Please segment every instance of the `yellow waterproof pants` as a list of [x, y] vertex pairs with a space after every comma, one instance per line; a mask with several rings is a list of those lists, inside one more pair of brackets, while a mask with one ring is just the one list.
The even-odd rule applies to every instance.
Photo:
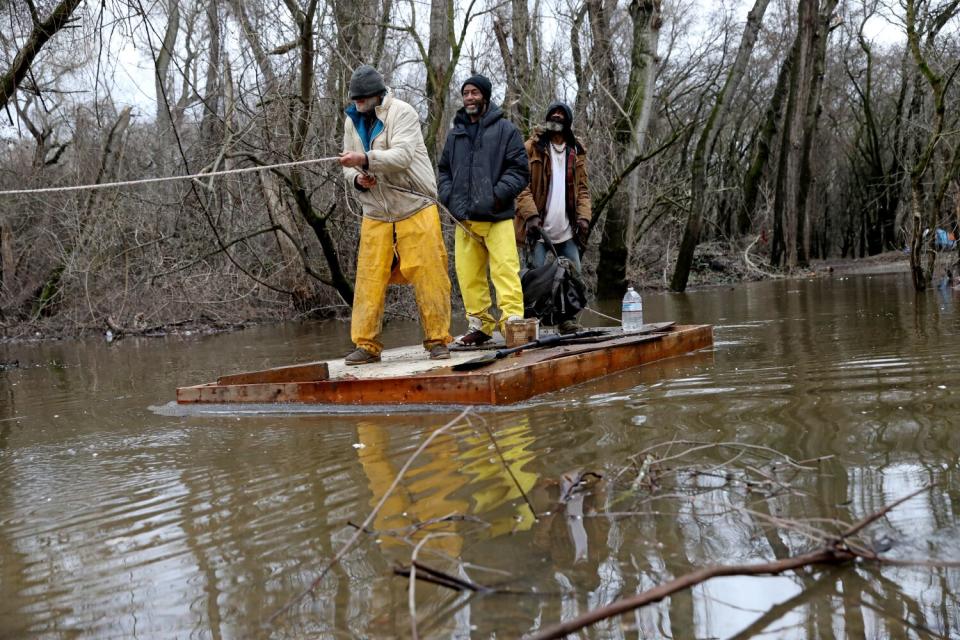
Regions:
[[467, 221], [463, 223], [471, 231], [482, 238], [482, 243], [467, 234], [458, 224], [455, 234], [455, 258], [456, 272], [470, 328], [478, 328], [488, 335], [492, 335], [497, 323], [491, 312], [492, 305], [487, 274], [488, 270], [496, 292], [497, 304], [501, 312], [500, 321], [501, 325], [510, 316], [524, 317], [523, 296], [519, 274], [520, 268], [512, 219], [495, 222], [477, 222]]
[[[413, 285], [424, 336], [423, 347], [428, 350], [437, 344], [446, 344], [453, 340], [449, 332], [451, 316], [451, 286], [447, 269], [447, 253], [442, 239], [438, 209], [434, 204], [403, 220], [393, 223], [364, 218], [362, 222], [351, 324], [351, 338], [356, 345], [373, 354], [380, 354], [383, 348], [380, 338], [387, 286], [391, 282], [408, 282]], [[399, 259], [399, 277], [392, 273], [395, 254]]]

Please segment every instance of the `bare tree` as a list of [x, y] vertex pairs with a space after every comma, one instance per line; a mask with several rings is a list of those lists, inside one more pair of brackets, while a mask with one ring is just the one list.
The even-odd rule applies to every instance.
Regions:
[[911, 268], [915, 290], [921, 291], [928, 287], [932, 278], [935, 260], [934, 244], [942, 197], [940, 188], [934, 187], [938, 195], [930, 199], [925, 181], [935, 161], [935, 153], [943, 138], [946, 112], [946, 92], [960, 68], [960, 61], [954, 61], [951, 67], [940, 70], [935, 68], [932, 56], [938, 35], [945, 25], [960, 12], [960, 0], [953, 0], [936, 5], [924, 0], [906, 0], [906, 25], [909, 49], [915, 64], [928, 86], [932, 103], [932, 121], [925, 141], [920, 140], [919, 151], [910, 169], [911, 198], [910, 209], [912, 215]]
[[776, 192], [774, 204], [774, 231], [771, 263], [792, 268], [806, 263], [806, 206], [810, 183], [810, 150], [814, 138], [820, 106], [820, 93], [823, 75], [823, 64], [830, 27], [830, 20], [838, 0], [798, 0], [798, 28], [791, 61], [787, 100], [778, 161]]
[[707, 154], [712, 147], [718, 132], [723, 128], [730, 101], [736, 93], [752, 53], [769, 0], [756, 0], [748, 16], [736, 57], [699, 138], [691, 166], [691, 204], [670, 287], [675, 291], [683, 291], [686, 287], [696, 245], [699, 241], [704, 212], [707, 177]]
[[[636, 168], [634, 160], [641, 157], [652, 112], [653, 84], [656, 72], [657, 46], [661, 24], [661, 2], [657, 0], [632, 0], [629, 7], [632, 29], [632, 39], [629, 77], [623, 101], [625, 108], [620, 108], [615, 120], [617, 124], [615, 135], [620, 156], [632, 170]], [[639, 201], [637, 174], [627, 174], [627, 188], [615, 205], [607, 208], [598, 261], [598, 271], [605, 275], [598, 283], [598, 294], [611, 296], [618, 294], [624, 289], [634, 229], [634, 220]], [[611, 80], [613, 66], [610, 48], [606, 7], [594, 0], [588, 0], [589, 13], [597, 46], [595, 51], [599, 57], [601, 51], [607, 56], [602, 61], [603, 75], [596, 80], [610, 83], [607, 91], [616, 91], [616, 83]], [[593, 225], [600, 215], [595, 214]]]

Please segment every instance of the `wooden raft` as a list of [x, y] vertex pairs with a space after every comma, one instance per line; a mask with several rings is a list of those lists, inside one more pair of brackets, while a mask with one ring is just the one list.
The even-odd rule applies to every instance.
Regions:
[[385, 351], [381, 363], [345, 368], [341, 359], [297, 365], [222, 377], [215, 383], [177, 388], [177, 402], [181, 404], [208, 403], [300, 403], [328, 405], [507, 405], [595, 379], [612, 373], [712, 346], [712, 325], [681, 325], [653, 333], [616, 335], [609, 340], [530, 349], [475, 370], [458, 372], [450, 369], [450, 365], [479, 357], [483, 352], [452, 352], [452, 360], [429, 361], [421, 346]]

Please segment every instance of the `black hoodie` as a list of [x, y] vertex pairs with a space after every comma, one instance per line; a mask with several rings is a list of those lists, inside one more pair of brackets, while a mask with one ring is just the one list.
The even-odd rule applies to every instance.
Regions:
[[440, 201], [460, 220], [484, 221], [510, 220], [515, 216], [514, 201], [529, 181], [528, 161], [521, 134], [515, 125], [503, 118], [503, 111], [492, 101], [478, 123], [477, 135], [473, 137], [468, 134], [469, 117], [463, 108], [457, 112], [453, 127], [448, 134], [438, 166], [438, 188]]
[[[577, 140], [572, 131], [573, 113], [572, 109], [565, 102], [559, 101], [553, 101], [547, 108], [544, 115], [545, 122], [549, 115], [558, 108], [562, 109], [566, 116], [566, 124], [562, 134], [567, 144], [576, 149], [578, 153], [584, 153], [584, 149]], [[538, 141], [538, 147], [545, 152], [548, 142], [554, 132], [544, 130], [541, 134]]]

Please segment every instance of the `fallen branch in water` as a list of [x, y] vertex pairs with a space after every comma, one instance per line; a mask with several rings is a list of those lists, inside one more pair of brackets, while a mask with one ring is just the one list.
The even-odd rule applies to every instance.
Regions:
[[274, 622], [316, 589], [333, 566], [349, 551], [364, 532], [369, 530], [369, 526], [398, 485], [415, 460], [433, 441], [437, 437], [458, 424], [472, 409], [468, 407], [461, 412], [458, 416], [430, 434], [405, 463], [394, 480], [365, 520], [358, 526], [352, 523], [350, 524], [356, 529], [354, 533], [331, 560], [325, 565], [318, 576], [308, 587], [289, 601], [280, 609], [270, 616], [267, 624], [273, 624]]
[[618, 600], [606, 606], [595, 609], [568, 621], [548, 628], [533, 636], [533, 640], [544, 640], [561, 638], [606, 619], [611, 618], [663, 599], [673, 594], [690, 588], [716, 577], [732, 576], [775, 575], [812, 565], [839, 565], [858, 558], [883, 563], [884, 560], [871, 551], [857, 545], [849, 545], [847, 540], [906, 501], [937, 486], [933, 484], [920, 489], [867, 516], [838, 535], [823, 540], [823, 548], [804, 554], [766, 563], [711, 566], [691, 572], [630, 597]]
[[416, 579], [452, 589], [459, 592], [464, 590], [479, 593], [489, 593], [496, 592], [496, 589], [465, 580], [425, 565], [419, 561], [413, 560], [410, 567], [396, 567], [393, 574], [409, 578], [412, 572]]
[[412, 567], [398, 566], [393, 569], [394, 575], [406, 578], [410, 577], [412, 570], [417, 580], [438, 586], [444, 587], [457, 592], [467, 591], [481, 595], [496, 594], [501, 595], [530, 596], [539, 598], [548, 597], [558, 597], [565, 594], [555, 591], [529, 591], [516, 589], [487, 586], [457, 577], [424, 564], [419, 561], [412, 561]]
[[757, 575], [773, 575], [815, 564], [836, 564], [847, 561], [855, 557], [852, 553], [838, 549], [822, 549], [817, 551], [778, 561], [758, 564], [724, 565], [704, 568], [684, 575], [656, 587], [644, 591], [634, 596], [616, 601], [607, 606], [592, 610], [581, 616], [547, 629], [534, 636], [534, 640], [542, 640], [560, 638], [598, 622], [633, 610], [651, 603], [657, 602], [673, 594], [690, 588], [715, 577], [738, 575], [744, 576]]
[[490, 524], [478, 517], [467, 514], [452, 513], [448, 515], [429, 519], [424, 521], [416, 522], [403, 528], [378, 530], [374, 530], [362, 527], [356, 523], [348, 520], [346, 524], [355, 529], [360, 529], [364, 533], [397, 538], [407, 538], [420, 530], [437, 524], [441, 524], [451, 522], [471, 522], [488, 528]]

